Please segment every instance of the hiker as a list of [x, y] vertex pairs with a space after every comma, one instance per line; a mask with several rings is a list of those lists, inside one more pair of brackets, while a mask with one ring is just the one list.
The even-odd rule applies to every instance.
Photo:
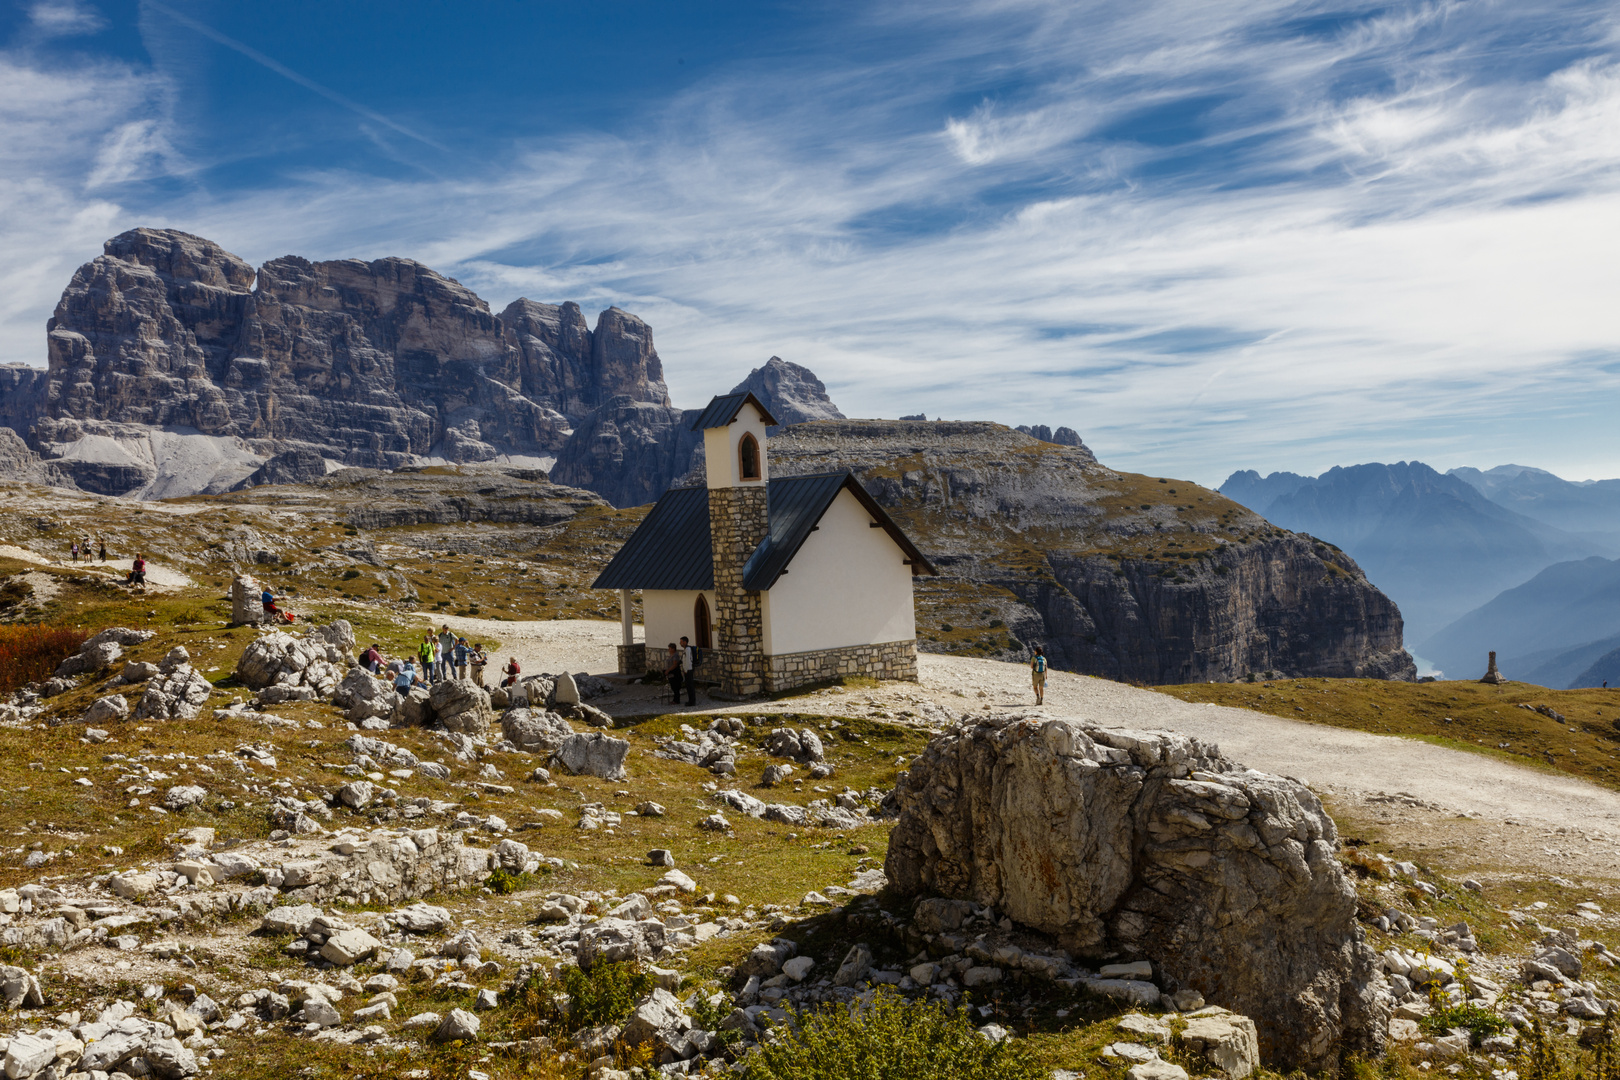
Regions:
[[403, 695], [408, 694], [413, 686], [421, 685], [421, 681], [417, 676], [415, 669], [409, 658], [405, 658], [401, 661], [398, 673], [394, 679], [394, 690]]
[[444, 679], [455, 679], [455, 670], [453, 661], [456, 642], [456, 635], [452, 632], [446, 623], [441, 628], [436, 640], [441, 668], [440, 677]]
[[98, 540], [99, 546], [99, 561], [104, 564], [107, 560], [107, 550], [104, 536]]
[[374, 675], [378, 674], [383, 664], [383, 658], [378, 644], [374, 642], [369, 647], [361, 656], [361, 663], [368, 671]]
[[506, 677], [501, 684], [502, 687], [511, 687], [517, 683], [521, 672], [521, 667], [516, 657], [509, 657], [509, 663], [502, 669]]
[[473, 648], [469, 657], [472, 678], [478, 687], [484, 687], [485, 670], [488, 660], [483, 643], [477, 643]]
[[458, 637], [455, 643], [452, 658], [452, 665], [457, 679], [466, 679], [468, 675], [468, 667], [470, 648], [464, 637]]
[[70, 553], [71, 561], [76, 562], [79, 560], [80, 546], [76, 541], [71, 546]]
[[687, 706], [696, 706], [696, 669], [700, 659], [697, 648], [691, 645], [687, 637], [683, 635], [680, 639], [680, 666], [687, 697]]
[[665, 677], [672, 693], [672, 704], [679, 705], [683, 680], [680, 655], [674, 642], [669, 642], [667, 648]]
[[267, 584], [262, 591], [260, 597], [263, 614], [261, 621], [269, 623], [275, 622], [279, 613], [274, 595]]
[[1043, 705], [1047, 670], [1047, 660], [1041, 647], [1036, 647], [1030, 662], [1032, 674], [1032, 681], [1037, 705]]
[[432, 678], [435, 647], [432, 633], [430, 629], [419, 644], [417, 651], [422, 670], [423, 679], [430, 682]]
[[143, 554], [138, 554], [133, 561], [131, 570], [126, 581], [133, 587], [144, 589], [146, 577], [146, 561]]

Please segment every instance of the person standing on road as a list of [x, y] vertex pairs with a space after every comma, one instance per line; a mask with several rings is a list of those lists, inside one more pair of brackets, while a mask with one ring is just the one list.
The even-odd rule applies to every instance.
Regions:
[[447, 624], [443, 624], [437, 639], [438, 651], [441, 664], [441, 678], [450, 679], [455, 678], [454, 663], [454, 650], [456, 643], [456, 637], [450, 630]]
[[103, 536], [98, 539], [99, 549], [99, 561], [104, 564], [107, 560], [107, 551], [105, 537]]
[[433, 671], [434, 653], [434, 643], [431, 630], [428, 630], [418, 648], [418, 656], [422, 669], [424, 681], [431, 680]]
[[509, 663], [502, 669], [506, 677], [501, 684], [504, 687], [510, 687], [516, 684], [521, 674], [521, 667], [516, 657], [509, 657]]
[[683, 636], [680, 639], [680, 667], [687, 698], [687, 705], [696, 706], [696, 669], [700, 660], [696, 648], [691, 645], [687, 637]]
[[1037, 647], [1030, 662], [1030, 666], [1032, 673], [1032, 681], [1037, 705], [1043, 705], [1047, 671], [1047, 661], [1042, 648]]
[[669, 642], [667, 648], [665, 676], [672, 693], [672, 705], [678, 705], [680, 701], [683, 678], [680, 655], [674, 642]]
[[470, 664], [472, 677], [476, 685], [484, 687], [485, 669], [489, 660], [482, 643], [476, 643], [470, 654]]
[[453, 665], [456, 678], [464, 680], [468, 677], [468, 666], [471, 649], [464, 637], [457, 637], [453, 652]]

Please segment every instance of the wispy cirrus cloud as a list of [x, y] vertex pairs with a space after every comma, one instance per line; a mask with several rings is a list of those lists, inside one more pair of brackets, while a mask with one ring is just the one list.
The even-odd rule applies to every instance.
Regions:
[[1613, 13], [1603, 4], [1214, 5], [1151, 0], [1133, 4], [1000, 3], [879, 7], [851, 37], [895, 37], [905, 49], [835, 49], [720, 70], [625, 126], [536, 140], [495, 139], [455, 177], [400, 178], [351, 169], [283, 168], [272, 183], [224, 188], [196, 179], [183, 197], [140, 187], [143, 168], [186, 172], [159, 107], [162, 87], [106, 69], [111, 95], [38, 90], [96, 149], [40, 166], [63, 185], [63, 207], [102, 207], [96, 224], [138, 220], [196, 230], [255, 260], [295, 251], [314, 257], [408, 255], [464, 280], [499, 307], [519, 294], [631, 308], [653, 322], [677, 400], [693, 404], [775, 352], [811, 366], [852, 415], [912, 412], [1074, 425], [1111, 463], [1217, 481], [1234, 466], [1319, 469], [1340, 461], [1422, 456], [1443, 465], [1520, 457], [1580, 475], [1620, 472], [1604, 413], [1620, 403], [1620, 332], [1607, 312], [1620, 282], [1611, 252], [1620, 223], [1620, 54]]

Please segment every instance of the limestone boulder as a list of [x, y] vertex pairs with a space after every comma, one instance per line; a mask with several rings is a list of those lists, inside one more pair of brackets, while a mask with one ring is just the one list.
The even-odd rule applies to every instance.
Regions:
[[502, 735], [521, 750], [549, 755], [558, 749], [563, 741], [574, 734], [573, 729], [561, 716], [549, 711], [535, 711], [525, 708], [517, 708], [506, 711], [501, 718]]
[[150, 680], [134, 712], [135, 719], [186, 720], [195, 718], [213, 691], [213, 687], [204, 676], [188, 664], [183, 664], [167, 674], [156, 677]]
[[615, 738], [599, 732], [572, 735], [564, 739], [553, 756], [573, 775], [590, 775], [609, 780], [621, 780], [625, 778], [625, 762], [630, 746], [627, 740]]
[[355, 723], [374, 718], [391, 719], [399, 708], [400, 697], [393, 689], [392, 684], [376, 677], [362, 667], [356, 666], [349, 669], [334, 691], [333, 704], [345, 710], [346, 719]]
[[764, 749], [772, 756], [786, 758], [802, 764], [810, 764], [824, 760], [824, 748], [817, 734], [809, 729], [796, 730], [789, 728], [778, 728], [772, 730], [764, 742]]
[[98, 699], [92, 702], [83, 715], [83, 722], [94, 725], [124, 719], [129, 713], [128, 701], [121, 695], [113, 694]]
[[246, 686], [259, 691], [274, 690], [276, 700], [313, 700], [332, 696], [345, 675], [352, 658], [353, 629], [345, 620], [337, 620], [328, 626], [311, 626], [300, 636], [281, 630], [275, 630], [262, 634], [244, 649], [235, 672], [237, 679]]
[[431, 689], [429, 699], [434, 715], [446, 730], [473, 735], [487, 733], [494, 718], [487, 693], [469, 678], [439, 681]]
[[233, 625], [256, 625], [263, 621], [263, 608], [261, 600], [262, 588], [251, 578], [240, 574], [233, 580], [230, 591], [232, 610], [231, 621]]
[[1111, 729], [1088, 721], [1012, 715], [971, 719], [933, 739], [902, 775], [895, 791], [900, 810], [884, 869], [901, 894], [933, 894], [987, 905], [1082, 956], [1151, 960], [1166, 994], [1192, 989], [1211, 1002], [1254, 1019], [1260, 1056], [1279, 1069], [1330, 1067], [1340, 1052], [1381, 1053], [1390, 1017], [1377, 960], [1355, 919], [1357, 894], [1335, 857], [1337, 829], [1311, 790], [1296, 781], [1245, 769], [1222, 756], [1215, 745], [1177, 733]]

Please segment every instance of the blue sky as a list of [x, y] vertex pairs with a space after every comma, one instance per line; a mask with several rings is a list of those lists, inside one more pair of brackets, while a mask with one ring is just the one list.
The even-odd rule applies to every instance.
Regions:
[[44, 323], [73, 270], [119, 230], [145, 223], [196, 231], [248, 259], [410, 256], [473, 287], [498, 310], [517, 296], [625, 307], [651, 322], [677, 404], [695, 406], [774, 353], [813, 368], [850, 416], [912, 413], [1074, 426], [1108, 464], [1217, 483], [1235, 467], [1317, 472], [1334, 464], [1418, 458], [1440, 467], [1523, 462], [1576, 478], [1620, 475], [1620, 9], [1606, 2], [1249, 3], [998, 0], [923, 3], [437, 3], [34, 0], [0, 9], [0, 360], [44, 363]]

